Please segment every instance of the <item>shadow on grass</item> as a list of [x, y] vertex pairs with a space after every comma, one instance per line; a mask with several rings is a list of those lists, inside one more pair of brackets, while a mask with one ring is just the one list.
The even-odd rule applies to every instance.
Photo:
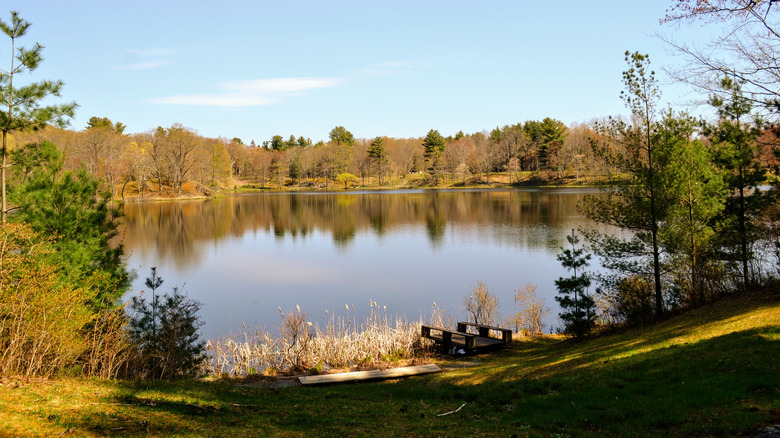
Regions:
[[746, 328], [765, 326], [771, 327], [780, 325], [780, 294], [776, 288], [764, 290], [747, 296], [737, 296], [725, 299], [713, 305], [688, 312], [653, 325], [608, 334], [583, 342], [573, 341], [557, 342], [551, 339], [537, 339], [530, 342], [518, 342], [510, 354], [520, 356], [522, 364], [529, 374], [541, 376], [549, 374], [556, 374], [562, 371], [595, 366], [604, 363], [670, 347], [696, 343], [726, 332], [739, 332]]
[[776, 366], [780, 351], [780, 325], [777, 299], [758, 297], [725, 302], [643, 329], [632, 330], [581, 343], [555, 341], [547, 338], [518, 343], [501, 353], [483, 357], [480, 366], [402, 380], [315, 388], [299, 387], [280, 389], [245, 387], [235, 381], [121, 382], [113, 400], [121, 405], [111, 418], [99, 409], [74, 420], [74, 426], [102, 434], [133, 436], [157, 435], [230, 436], [458, 436], [487, 435], [550, 436], [556, 434], [572, 436], [732, 436], [755, 431], [759, 426], [780, 423], [780, 375]]

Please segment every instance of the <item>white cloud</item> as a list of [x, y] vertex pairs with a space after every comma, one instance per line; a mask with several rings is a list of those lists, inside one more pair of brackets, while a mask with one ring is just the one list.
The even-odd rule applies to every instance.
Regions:
[[290, 97], [303, 95], [307, 92], [319, 89], [335, 87], [344, 83], [343, 79], [335, 78], [302, 77], [304, 78], [281, 78], [238, 81], [221, 83], [217, 85], [221, 91], [209, 94], [199, 94], [177, 95], [150, 99], [145, 102], [152, 103], [182, 105], [193, 105], [227, 107], [265, 106], [281, 102]]
[[121, 70], [142, 70], [158, 68], [163, 66], [170, 65], [174, 62], [168, 59], [162, 59], [160, 60], [143, 61], [137, 63], [120, 66], [118, 68]]

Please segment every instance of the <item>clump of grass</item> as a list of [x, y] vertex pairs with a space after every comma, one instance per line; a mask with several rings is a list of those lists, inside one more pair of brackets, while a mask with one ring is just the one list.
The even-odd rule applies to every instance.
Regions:
[[[385, 306], [381, 306], [372, 300], [370, 304], [370, 310], [364, 321], [358, 321], [354, 314], [354, 306], [346, 305], [347, 314], [337, 316], [326, 310], [327, 321], [324, 327], [311, 323], [299, 307], [285, 314], [280, 308], [281, 322], [279, 334], [275, 336], [262, 329], [247, 331], [244, 324], [244, 333], [209, 341], [206, 346], [210, 359], [206, 371], [209, 375], [242, 377], [261, 373], [267, 375], [297, 373], [309, 370], [320, 372], [324, 369], [353, 367], [364, 368], [382, 367], [382, 362], [412, 359], [429, 349], [430, 343], [420, 337], [421, 321], [413, 322], [401, 317], [390, 317]], [[435, 304], [432, 316], [442, 323], [447, 317], [445, 312], [436, 309]]]

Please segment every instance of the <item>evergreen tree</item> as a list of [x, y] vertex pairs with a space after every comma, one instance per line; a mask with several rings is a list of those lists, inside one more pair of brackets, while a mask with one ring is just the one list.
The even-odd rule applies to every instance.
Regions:
[[113, 123], [109, 118], [105, 117], [98, 117], [94, 116], [89, 119], [86, 126], [86, 129], [104, 128], [108, 130], [116, 132], [118, 134], [122, 134], [126, 128], [126, 126], [120, 122]]
[[128, 288], [131, 280], [122, 257], [123, 246], [110, 241], [116, 236], [120, 211], [111, 205], [110, 194], [100, 191], [100, 182], [82, 169], [74, 172], [62, 172], [63, 158], [55, 145], [47, 141], [40, 144], [31, 144], [22, 149], [14, 151], [13, 160], [19, 164], [13, 168], [18, 182], [11, 192], [11, 198], [19, 207], [12, 220], [29, 223], [35, 232], [52, 239], [56, 251], [51, 256], [63, 268], [62, 273], [68, 278], [75, 281], [92, 277], [89, 283], [98, 289], [93, 305], [98, 308], [112, 305]]
[[[152, 314], [152, 320], [156, 322], [157, 314], [157, 310], [158, 302], [156, 292], [157, 289], [163, 284], [164, 280], [157, 273], [157, 268], [152, 266], [151, 271], [151, 275], [145, 279], [145, 285], [151, 290], [152, 294], [151, 310]], [[157, 337], [156, 326], [152, 326], [153, 337]]]
[[384, 171], [383, 167], [387, 162], [387, 157], [388, 153], [386, 148], [382, 137], [376, 137], [371, 143], [368, 150], [368, 154], [370, 158], [374, 160], [377, 166], [379, 179], [379, 185], [382, 185]]
[[281, 135], [274, 135], [271, 140], [270, 143], [270, 149], [274, 150], [275, 151], [282, 151], [286, 149], [287, 148], [287, 144], [286, 143]]
[[336, 126], [330, 131], [329, 136], [330, 140], [334, 143], [340, 145], [344, 145], [353, 146], [355, 141], [353, 134], [342, 126]]
[[[659, 122], [656, 107], [659, 94], [654, 74], [649, 68], [649, 59], [647, 55], [626, 52], [626, 61], [630, 67], [622, 74], [626, 89], [620, 94], [632, 113], [634, 123], [630, 124], [613, 118], [606, 124], [596, 126], [596, 131], [604, 138], [622, 145], [625, 152], [609, 158], [631, 178], [599, 196], [589, 196], [584, 203], [584, 213], [595, 221], [617, 227], [631, 232], [631, 237], [624, 239], [590, 230], [585, 234], [594, 250], [602, 259], [602, 266], [625, 275], [639, 275], [647, 278], [653, 286], [655, 301], [655, 316], [660, 317], [664, 309], [662, 281], [664, 247], [660, 239], [660, 229], [673, 202], [672, 196], [666, 186], [670, 150], [677, 138], [668, 132], [677, 123], [673, 114], [667, 112]], [[593, 148], [597, 153], [606, 149]]]
[[677, 286], [687, 290], [689, 304], [698, 305], [706, 299], [704, 283], [708, 266], [712, 265], [713, 260], [712, 253], [714, 242], [721, 227], [717, 219], [723, 210], [726, 197], [726, 188], [720, 171], [714, 163], [712, 150], [704, 145], [698, 140], [689, 140], [696, 122], [692, 118], [680, 117], [674, 122], [667, 122], [666, 143], [671, 145], [670, 162], [669, 169], [665, 174], [667, 181], [665, 185], [669, 191], [674, 202], [670, 207], [665, 223], [660, 232], [664, 247], [680, 262], [673, 264], [679, 268], [678, 272], [687, 272], [682, 279], [678, 277]]
[[717, 110], [719, 118], [717, 124], [705, 127], [705, 133], [710, 135], [715, 153], [715, 159], [724, 171], [724, 177], [731, 195], [727, 201], [722, 219], [733, 232], [721, 234], [721, 244], [725, 258], [736, 261], [740, 266], [743, 287], [749, 286], [753, 279], [750, 270], [750, 263], [754, 258], [752, 247], [755, 242], [762, 238], [760, 212], [774, 200], [773, 193], [760, 191], [759, 186], [766, 181], [765, 169], [760, 165], [757, 139], [761, 133], [761, 120], [752, 116], [752, 101], [743, 95], [740, 84], [727, 77], [722, 80], [721, 86], [726, 92], [730, 92], [730, 98], [724, 100], [714, 95], [709, 101]]
[[0, 20], [0, 30], [10, 38], [10, 65], [8, 69], [0, 69], [0, 108], [0, 133], [2, 133], [2, 144], [0, 172], [0, 189], [2, 206], [0, 210], [1, 223], [6, 224], [8, 211], [6, 185], [8, 162], [8, 151], [7, 142], [8, 134], [14, 131], [22, 131], [41, 128], [50, 123], [65, 127], [67, 118], [72, 117], [76, 107], [75, 103], [59, 105], [41, 106], [42, 101], [50, 96], [59, 96], [63, 83], [59, 81], [48, 81], [34, 82], [18, 88], [14, 86], [14, 77], [22, 73], [35, 71], [42, 60], [42, 46], [37, 43], [30, 49], [16, 46], [16, 40], [25, 35], [30, 23], [20, 17], [17, 11], [12, 11], [10, 23]]
[[152, 276], [146, 279], [146, 284], [153, 292], [151, 305], [147, 303], [145, 298], [135, 296], [130, 305], [131, 314], [129, 334], [139, 352], [141, 372], [143, 377], [165, 379], [196, 375], [205, 358], [205, 342], [201, 341], [199, 330], [203, 324], [197, 313], [201, 307], [200, 303], [181, 294], [179, 287], [174, 287], [171, 295], [166, 294], [158, 301], [155, 291], [164, 281], [156, 274], [156, 268], [152, 268]]
[[555, 300], [559, 302], [562, 312], [558, 315], [564, 323], [564, 332], [572, 336], [579, 338], [589, 334], [594, 322], [595, 312], [595, 302], [586, 292], [591, 283], [589, 275], [581, 270], [589, 264], [590, 254], [584, 254], [584, 248], [577, 248], [578, 238], [572, 229], [572, 234], [566, 238], [572, 249], [561, 248], [562, 253], [556, 258], [561, 262], [562, 266], [573, 273], [570, 277], [561, 277], [555, 281], [558, 292], [561, 296], [556, 296]]
[[422, 145], [424, 148], [425, 157], [428, 162], [428, 169], [434, 177], [434, 185], [438, 185], [438, 171], [441, 167], [442, 157], [445, 147], [446, 142], [438, 130], [431, 129], [428, 133], [423, 141]]

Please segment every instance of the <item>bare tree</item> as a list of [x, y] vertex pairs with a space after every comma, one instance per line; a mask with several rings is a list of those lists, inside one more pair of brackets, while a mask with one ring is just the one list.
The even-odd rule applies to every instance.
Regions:
[[185, 127], [179, 124], [175, 124], [167, 129], [159, 128], [154, 136], [162, 136], [166, 145], [165, 150], [165, 159], [171, 169], [173, 178], [173, 182], [178, 194], [182, 194], [182, 184], [195, 163], [195, 151], [198, 146], [199, 138], [196, 133]]
[[594, 133], [587, 125], [579, 124], [575, 124], [569, 127], [569, 134], [564, 140], [559, 155], [562, 167], [574, 169], [575, 177], [578, 182], [585, 166], [590, 148], [589, 138]]
[[394, 165], [403, 178], [414, 169], [415, 163], [421, 163], [424, 151], [421, 139], [414, 138], [412, 139], [388, 139], [387, 143], [390, 154], [391, 160]]
[[464, 137], [454, 140], [448, 144], [443, 157], [445, 166], [453, 176], [462, 177], [467, 176], [467, 173], [470, 173], [468, 165], [474, 150], [474, 146], [469, 135]]
[[746, 96], [750, 96], [756, 105], [763, 108], [776, 119], [778, 115], [777, 108], [780, 103], [780, 69], [778, 49], [780, 45], [780, 22], [777, 15], [779, 2], [772, 0], [680, 0], [674, 2], [661, 22], [678, 26], [695, 22], [722, 27], [722, 33], [711, 40], [700, 44], [676, 41], [668, 37], [660, 37], [689, 61], [682, 67], [669, 69], [669, 73], [675, 78], [698, 88], [709, 95], [724, 93], [719, 86], [722, 77], [728, 76], [742, 83]]
[[472, 322], [479, 324], [490, 325], [496, 325], [498, 321], [498, 297], [492, 294], [484, 282], [480, 280], [476, 286], [472, 287], [471, 291], [465, 298], [463, 304], [468, 315], [468, 319]]
[[544, 325], [543, 320], [550, 313], [550, 309], [545, 306], [545, 300], [537, 295], [536, 286], [529, 283], [523, 288], [515, 289], [514, 297], [515, 309], [515, 314], [506, 320], [506, 324], [511, 327], [514, 327], [515, 332], [523, 332], [529, 335], [542, 335], [544, 331]]

